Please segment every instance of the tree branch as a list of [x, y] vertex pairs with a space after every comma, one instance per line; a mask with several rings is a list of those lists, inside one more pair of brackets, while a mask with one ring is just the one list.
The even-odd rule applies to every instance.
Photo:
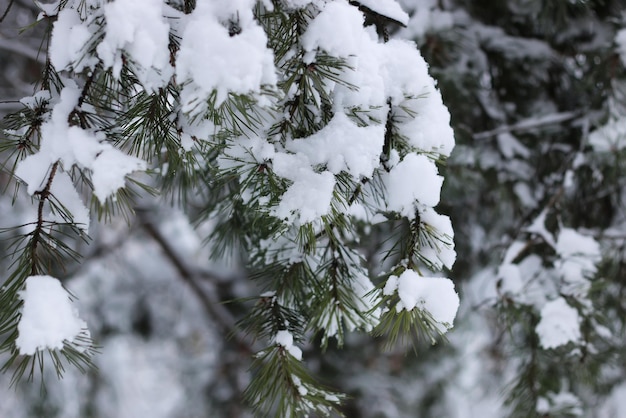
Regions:
[[507, 133], [517, 131], [526, 131], [551, 125], [572, 121], [582, 115], [583, 111], [571, 111], [569, 112], [561, 112], [539, 117], [533, 117], [523, 120], [512, 125], [505, 125], [489, 131], [480, 132], [473, 135], [473, 139], [476, 140], [486, 139], [503, 133]]
[[53, 164], [45, 186], [43, 190], [37, 193], [39, 197], [36, 226], [33, 232], [33, 235], [31, 249], [31, 275], [33, 276], [38, 274], [37, 265], [37, 258], [36, 253], [41, 237], [41, 232], [43, 228], [44, 219], [43, 218], [43, 211], [46, 201], [49, 197], [51, 187], [59, 165], [59, 160]]
[[27, 45], [20, 42], [14, 40], [10, 40], [0, 36], [0, 49], [16, 54], [20, 55], [24, 57], [39, 63], [43, 65], [46, 63], [45, 54], [42, 54], [37, 50]]
[[148, 234], [160, 247], [164, 254], [178, 272], [182, 280], [186, 282], [190, 288], [197, 296], [207, 314], [216, 320], [218, 327], [224, 334], [233, 336], [239, 346], [251, 354], [255, 352], [252, 346], [248, 343], [245, 337], [237, 328], [235, 319], [216, 296], [216, 289], [211, 283], [203, 282], [205, 286], [211, 286], [210, 291], [206, 292], [199, 283], [201, 278], [197, 270], [188, 264], [184, 258], [177, 253], [152, 220], [149, 209], [145, 208], [136, 208], [136, 213], [141, 225]]
[[10, 1], [4, 12], [0, 18], [0, 23], [3, 22], [9, 13], [14, 3], [14, 0], [10, 0]]

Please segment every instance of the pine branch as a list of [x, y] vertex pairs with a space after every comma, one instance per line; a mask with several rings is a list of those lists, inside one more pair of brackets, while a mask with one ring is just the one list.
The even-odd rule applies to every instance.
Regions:
[[[256, 352], [244, 335], [239, 331], [234, 318], [229, 311], [225, 308], [220, 300], [216, 297], [217, 291], [213, 285], [204, 281], [204, 287], [210, 287], [206, 291], [200, 283], [202, 278], [198, 271], [193, 267], [181, 256], [176, 251], [154, 223], [152, 219], [152, 210], [145, 208], [135, 208], [136, 214], [140, 221], [141, 225], [149, 235], [159, 246], [167, 258], [177, 270], [181, 279], [185, 282], [198, 298], [207, 314], [214, 319], [224, 335], [232, 335], [238, 346], [251, 354]], [[216, 277], [218, 276], [206, 271], [201, 272], [206, 277], [209, 273]]]
[[37, 219], [35, 229], [34, 228], [31, 244], [31, 275], [35, 276], [40, 273], [37, 267], [38, 261], [37, 252], [37, 248], [40, 242], [44, 222], [43, 215], [44, 206], [50, 195], [50, 190], [60, 162], [56, 161], [52, 166], [45, 186], [43, 190], [35, 193], [39, 196], [39, 201], [37, 213]]

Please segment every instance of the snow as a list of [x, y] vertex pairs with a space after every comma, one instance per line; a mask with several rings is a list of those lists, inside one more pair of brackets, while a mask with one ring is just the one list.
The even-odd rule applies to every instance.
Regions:
[[174, 71], [169, 62], [170, 55], [168, 46], [170, 26], [163, 20], [163, 0], [116, 0], [105, 4], [103, 8], [106, 24], [105, 37], [97, 47], [97, 53], [105, 68], [112, 68], [114, 77], [119, 78], [123, 63], [122, 58], [123, 53], [129, 61], [135, 75], [146, 90], [155, 91], [166, 84]]
[[581, 342], [580, 318], [577, 310], [569, 305], [564, 298], [560, 297], [545, 304], [540, 313], [541, 319], [535, 329], [540, 339], [540, 344], [543, 348], [548, 349], [556, 348], [571, 342], [576, 343]]
[[[68, 117], [78, 102], [80, 91], [76, 85], [67, 80], [67, 84], [60, 93], [60, 97], [52, 112], [50, 119], [41, 126], [41, 144], [39, 152], [27, 157], [18, 164], [15, 175], [28, 184], [27, 192], [32, 195], [37, 191], [42, 189], [47, 181], [51, 166], [58, 160], [67, 170], [74, 165], [92, 172], [92, 179], [94, 187], [94, 193], [101, 202], [120, 188], [124, 186], [125, 176], [135, 171], [145, 170], [147, 164], [138, 158], [130, 156], [107, 143], [103, 135], [82, 129], [76, 126], [69, 126]], [[78, 208], [74, 193], [69, 193], [65, 202], [66, 195], [60, 194], [55, 196], [59, 202], [65, 206], [76, 208], [79, 212], [83, 212], [83, 208]]]
[[409, 22], [407, 22], [407, 28], [402, 31], [402, 36], [409, 39], [422, 39], [428, 33], [442, 31], [451, 28], [454, 23], [454, 18], [452, 13], [446, 11], [440, 10], [439, 6], [440, 2], [437, 0], [421, 0], [417, 2], [413, 0], [401, 0], [400, 3], [408, 10], [412, 12]]
[[503, 132], [496, 135], [497, 144], [500, 151], [506, 159], [512, 159], [517, 155], [523, 158], [529, 158], [531, 154], [529, 149], [520, 142], [509, 132]]
[[18, 336], [16, 344], [21, 355], [34, 355], [37, 351], [45, 349], [62, 349], [65, 342], [73, 342], [86, 327], [86, 323], [80, 319], [76, 310], [72, 305], [68, 294], [63, 288], [59, 280], [49, 276], [29, 276], [25, 282], [25, 289], [20, 292], [20, 297], [24, 302], [18, 326]]
[[[39, 9], [47, 16], [49, 17], [53, 17], [57, 15], [60, 3], [60, 0], [56, 0], [52, 2], [48, 3], [43, 3], [37, 0], [33, 1]], [[37, 20], [40, 21], [39, 17]]]
[[414, 43], [400, 40], [391, 40], [384, 45], [381, 58], [382, 72], [385, 82], [385, 95], [391, 98], [393, 106], [401, 106], [409, 109], [415, 117], [406, 116], [404, 122], [399, 124], [399, 133], [405, 136], [410, 144], [418, 150], [428, 152], [436, 152], [448, 157], [454, 146], [454, 134], [450, 124], [450, 115], [442, 100], [440, 92], [436, 89], [435, 82], [429, 75], [427, 65]]
[[622, 118], [610, 120], [607, 124], [592, 132], [589, 136], [589, 143], [596, 152], [616, 152], [626, 148], [626, 117], [622, 117]]
[[399, 277], [395, 276], [390, 276], [383, 290], [383, 294], [390, 295], [397, 291], [400, 301], [396, 307], [397, 311], [405, 310], [409, 311], [415, 308], [421, 309], [427, 311], [438, 325], [438, 329], [442, 332], [444, 332], [452, 327], [460, 302], [458, 295], [455, 290], [453, 282], [449, 278], [433, 277], [424, 277], [412, 270], [405, 270]]
[[[80, 196], [76, 190], [72, 181], [67, 173], [58, 170], [55, 176], [54, 180], [51, 184], [50, 191], [56, 201], [60, 202], [65, 210], [63, 213], [71, 215], [71, 221], [84, 231], [88, 231], [90, 224], [90, 213], [84, 204]], [[51, 220], [64, 223], [68, 220], [57, 214], [51, 214], [47, 217]]]
[[276, 82], [273, 53], [266, 45], [268, 41], [265, 32], [254, 20], [249, 9], [240, 9], [236, 11], [239, 18], [238, 24], [242, 32], [234, 36], [230, 36], [228, 29], [217, 20], [215, 6], [208, 2], [199, 2], [184, 31], [177, 56], [176, 75], [179, 83], [185, 83], [181, 96], [183, 111], [192, 114], [198, 114], [206, 109], [206, 102], [214, 91], [216, 94], [215, 103], [218, 107], [227, 97], [229, 93], [242, 94], [259, 93], [264, 85], [274, 86]]
[[[437, 214], [433, 207], [438, 205], [443, 178], [439, 175], [435, 159], [449, 155], [454, 143], [449, 114], [414, 42], [399, 41], [381, 42], [373, 27], [363, 28], [364, 14], [346, 1], [286, 0], [280, 4], [296, 8], [309, 6], [312, 18], [298, 46], [305, 50], [304, 63], [313, 63], [319, 51], [344, 59], [348, 66], [335, 75], [343, 82], [328, 81], [321, 87], [330, 99], [333, 118], [319, 130], [302, 138], [267, 138], [267, 128], [285, 116], [279, 106], [298, 92], [284, 93], [276, 90], [277, 74], [266, 34], [253, 16], [254, 0], [200, 0], [191, 15], [176, 14], [161, 0], [116, 0], [105, 2], [87, 1], [79, 12], [77, 0], [60, 12], [52, 36], [51, 55], [56, 69], [92, 70], [98, 61], [118, 78], [124, 64], [137, 76], [136, 91], [154, 92], [171, 81], [180, 91], [181, 111], [176, 120], [181, 132], [181, 150], [194, 152], [193, 144], [218, 139], [226, 146], [217, 161], [219, 170], [235, 172], [243, 185], [262, 163], [286, 190], [278, 200], [256, 195], [261, 188], [251, 187], [240, 192], [244, 203], [259, 202], [260, 211], [286, 221], [285, 236], [261, 242], [260, 255], [290, 263], [305, 260], [313, 265], [324, 257], [303, 255], [295, 242], [299, 224], [316, 222], [333, 211], [349, 210], [372, 223], [384, 221], [388, 210], [413, 219], [418, 213], [422, 222], [436, 230], [442, 241], [419, 250], [436, 268], [451, 267], [455, 259], [452, 224], [447, 216]], [[126, 174], [146, 168], [147, 163], [111, 146], [102, 130], [70, 126], [68, 118], [78, 104], [81, 90], [75, 83], [68, 81], [58, 97], [51, 97], [53, 111], [41, 127], [41, 150], [19, 163], [18, 172], [32, 195], [43, 187], [49, 178], [51, 165], [60, 162], [50, 190], [72, 214], [73, 222], [89, 226], [89, 212], [68, 174], [73, 166], [90, 172], [94, 195], [103, 202], [124, 185]], [[422, 310], [432, 316], [441, 332], [451, 328], [460, 303], [452, 281], [446, 278], [427, 277], [409, 269], [398, 277], [390, 277], [384, 293], [399, 295], [398, 310]], [[169, 367], [159, 363], [152, 374], [103, 374], [112, 389], [98, 402], [125, 405], [128, 398], [145, 398], [143, 390], [155, 392], [161, 402], [129, 406], [128, 416], [154, 415], [157, 408], [163, 415], [174, 414], [173, 407], [182, 397], [177, 374], [168, 382]], [[380, 314], [380, 292], [376, 292], [358, 255], [354, 257], [348, 291], [353, 292], [353, 316], [334, 306], [329, 307], [327, 335], [333, 335], [342, 325], [348, 330], [371, 330]], [[268, 121], [260, 131], [221, 136], [229, 127], [201, 119], [206, 109], [221, 105], [232, 94], [250, 94]], [[142, 370], [160, 358], [147, 343], [111, 337], [101, 365], [127, 369], [130, 364]], [[385, 120], [391, 111], [401, 136], [407, 141], [408, 151], [391, 150], [390, 158], [381, 165], [381, 154], [385, 139]], [[362, 5], [404, 24], [409, 17], [394, 0], [364, 0]], [[363, 186], [362, 201], [349, 208], [343, 207], [345, 192], [337, 179], [340, 174]], [[300, 361], [303, 355], [290, 332], [282, 329], [272, 341]], [[109, 309], [107, 321], [120, 329], [132, 326], [127, 310]], [[170, 65], [169, 35], [181, 38], [175, 68]], [[175, 245], [194, 254], [199, 244], [193, 240], [182, 240]], [[129, 294], [117, 299], [117, 307], [129, 306]], [[323, 120], [320, 110], [310, 106], [317, 123]], [[231, 24], [236, 24], [241, 32], [228, 33]], [[140, 259], [133, 250], [125, 257]], [[295, 381], [303, 395], [308, 389]], [[47, 219], [60, 220], [56, 214], [48, 214]], [[98, 31], [99, 22], [104, 21], [104, 31]], [[145, 390], [140, 384], [151, 381]], [[367, 184], [358, 181], [375, 178]], [[87, 50], [96, 48], [94, 57]], [[385, 197], [375, 201], [382, 191]]]
[[307, 158], [310, 165], [324, 164], [332, 174], [338, 174], [342, 171], [348, 172], [357, 180], [361, 177], [370, 178], [379, 164], [379, 160], [384, 142], [384, 125], [379, 125], [360, 127], [353, 123], [344, 113], [337, 113], [325, 127], [313, 135], [306, 138], [291, 140], [286, 144], [286, 148], [295, 153], [303, 153]]
[[92, 177], [92, 181], [94, 188], [94, 195], [103, 203], [107, 197], [112, 195], [119, 189], [125, 186], [125, 176], [135, 171], [146, 170], [146, 165], [144, 161], [132, 156], [127, 155], [107, 144], [101, 144], [101, 150], [99, 155], [93, 162], [91, 166], [93, 171]]
[[382, 15], [401, 23], [404, 25], [408, 24], [409, 16], [406, 12], [402, 10], [401, 6], [394, 0], [359, 0], [358, 3], [381, 15]]
[[568, 294], [586, 294], [589, 286], [587, 277], [596, 273], [597, 269], [596, 264], [601, 260], [601, 254], [600, 247], [597, 241], [591, 237], [583, 235], [571, 228], [562, 228], [559, 234], [556, 244], [556, 250], [560, 258], [555, 264], [567, 285], [564, 290]]
[[553, 235], [546, 229], [545, 224], [548, 211], [547, 209], [544, 209], [535, 219], [529, 226], [525, 228], [525, 232], [536, 234], [544, 239], [545, 243], [549, 244], [553, 249], [556, 245]]
[[497, 277], [500, 281], [500, 292], [514, 297], [518, 295], [522, 292], [524, 283], [523, 284], [522, 275], [519, 266], [515, 264], [503, 264], [498, 267]]
[[301, 349], [293, 344], [293, 336], [289, 331], [285, 330], [281, 330], [276, 333], [274, 339], [274, 343], [282, 347], [297, 360], [302, 360], [302, 353]]
[[[319, 50], [334, 56], [344, 58], [348, 66], [338, 76], [343, 82], [328, 81], [322, 88], [332, 99], [333, 118], [322, 129], [304, 138], [287, 138], [279, 145], [252, 135], [227, 141], [225, 155], [218, 160], [221, 169], [237, 171], [243, 184], [247, 183], [250, 175], [258, 164], [267, 164], [275, 175], [287, 180], [288, 188], [279, 201], [269, 208], [269, 214], [296, 225], [316, 221], [328, 214], [336, 202], [336, 175], [347, 173], [356, 181], [372, 177], [377, 170], [381, 170], [380, 158], [385, 138], [385, 120], [390, 110], [387, 102], [390, 97], [399, 132], [413, 150], [446, 157], [455, 145], [450, 118], [425, 62], [413, 42], [393, 40], [382, 44], [372, 28], [363, 29], [363, 14], [355, 7], [343, 1], [319, 3], [321, 10], [311, 21], [301, 39], [305, 62], [313, 62]], [[386, 203], [374, 200], [375, 191], [364, 190], [361, 199], [368, 200], [366, 205], [356, 201], [349, 210], [351, 214], [369, 222], [380, 222], [382, 212], [393, 211], [413, 219], [418, 208], [423, 211], [438, 204], [443, 179], [439, 176], [435, 163], [426, 156], [410, 153], [402, 157], [394, 150], [387, 166], [392, 172], [381, 172], [388, 199]], [[236, 70], [221, 70], [221, 55], [236, 54], [238, 46], [224, 46], [228, 51], [207, 51], [212, 57], [211, 65], [198, 56], [197, 51], [206, 48], [208, 34], [199, 33], [215, 23], [216, 30], [225, 31], [222, 24], [229, 16], [225, 11], [216, 22], [213, 10], [207, 6], [193, 14], [210, 16], [195, 25], [197, 18], [192, 17], [182, 41], [183, 46], [187, 37], [199, 44], [187, 58], [182, 45], [178, 58], [177, 70], [179, 79], [184, 75], [195, 81], [186, 85], [182, 94], [184, 112], [198, 113], [217, 84], [231, 86], [226, 90], [235, 91], [241, 87], [245, 75], [236, 75], [233, 82], [215, 79], [201, 81], [213, 71], [224, 71], [224, 77], [235, 75]], [[451, 267], [455, 257], [449, 220], [432, 216], [434, 222], [442, 227], [450, 242], [437, 248], [425, 248], [423, 253], [434, 258], [434, 265]], [[269, 203], [268, 196], [259, 196], [260, 190], [250, 188], [242, 192], [244, 202]], [[247, 27], [254, 28], [243, 16], [240, 23], [243, 33], [219, 42], [224, 44], [243, 37]], [[378, 3], [378, 11], [401, 10], [394, 1]], [[258, 79], [238, 91], [243, 92], [255, 91], [261, 83]], [[247, 3], [242, 0], [228, 9], [246, 11]], [[191, 65], [198, 65], [199, 75], [191, 71]], [[238, 68], [253, 68], [247, 63], [239, 63]], [[295, 89], [287, 93], [285, 100], [296, 93]], [[361, 120], [346, 115], [357, 113]], [[261, 49], [259, 45], [249, 45], [257, 50]], [[263, 70], [254, 72], [259, 77]]]
[[622, 417], [624, 412], [626, 409], [626, 383], [622, 382], [621, 384], [614, 386], [606, 401], [604, 402], [602, 406], [598, 408], [598, 416], [606, 418], [618, 418]]
[[288, 8], [299, 9], [306, 7], [310, 4], [320, 5], [326, 0], [283, 0], [283, 2]]
[[334, 1], [327, 3], [320, 13], [309, 25], [307, 29], [301, 38], [302, 46], [306, 52], [314, 53], [318, 48], [333, 56], [345, 58], [354, 55], [358, 55], [361, 49], [365, 36], [363, 29], [364, 16], [358, 9], [343, 1]]
[[42, 102], [49, 101], [51, 97], [49, 90], [39, 90], [32, 96], [28, 96], [21, 98], [19, 102], [33, 110], [40, 106]]
[[388, 173], [385, 177], [385, 185], [387, 193], [387, 209], [401, 214], [411, 219], [415, 217], [416, 202], [422, 205], [433, 207], [439, 203], [441, 187], [443, 183], [443, 178], [439, 176], [437, 168], [433, 162], [423, 155], [415, 154], [409, 154]]
[[444, 267], [451, 269], [455, 261], [457, 256], [453, 239], [454, 234], [451, 221], [448, 216], [439, 214], [432, 208], [426, 208], [420, 212], [420, 222], [429, 226], [436, 231], [437, 239], [427, 245], [420, 246], [420, 255], [431, 262], [435, 269], [439, 270]]
[[306, 223], [314, 221], [329, 213], [335, 185], [335, 176], [328, 171], [318, 173], [313, 170], [305, 156], [300, 154], [277, 153], [273, 159], [272, 167], [275, 173], [293, 182], [281, 198], [279, 205], [273, 209], [272, 214], [278, 218], [294, 222]]
[[555, 415], [555, 416], [567, 414], [569, 416], [583, 416], [582, 401], [576, 396], [569, 392], [562, 391], [558, 393], [549, 393], [547, 397], [539, 397], [537, 401], [536, 412], [542, 415], [549, 416]]
[[93, 35], [87, 24], [82, 21], [78, 12], [75, 9], [65, 8], [59, 12], [53, 27], [49, 51], [49, 58], [54, 67], [58, 70], [62, 70], [72, 67], [76, 72], [80, 72], [86, 68], [93, 68], [98, 62], [97, 58], [88, 56], [86, 46]]

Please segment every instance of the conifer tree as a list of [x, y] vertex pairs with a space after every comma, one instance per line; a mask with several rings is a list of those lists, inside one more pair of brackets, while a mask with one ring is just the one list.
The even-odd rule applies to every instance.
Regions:
[[[37, 62], [48, 62], [30, 97], [1, 104], [18, 110], [3, 120], [1, 143], [3, 165], [0, 227], [8, 227], [0, 244], [2, 279], [0, 331], [7, 380], [59, 370], [67, 380], [48, 385], [49, 395], [20, 383], [21, 403], [1, 393], [0, 416], [118, 416], [107, 409], [111, 395], [134, 416], [241, 416], [243, 395], [258, 415], [322, 415], [334, 412], [363, 417], [620, 417], [626, 385], [624, 279], [626, 161], [624, 79], [626, 59], [625, 8], [622, 1], [520, 0], [411, 0], [387, 1], [75, 1], [35, 6], [41, 18], [18, 39], [36, 38], [29, 47], [8, 45], [0, 32], [0, 68], [4, 74], [33, 74]], [[454, 261], [450, 221], [434, 212], [444, 160], [446, 177], [439, 209], [453, 218], [460, 257], [451, 274], [462, 301], [448, 344], [414, 344], [415, 356], [403, 341], [436, 341], [453, 319], [457, 301], [449, 281], [424, 277]], [[67, 319], [51, 341], [19, 338], [51, 295], [57, 295], [55, 306]], [[449, 160], [452, 138], [445, 109], [414, 45], [399, 38], [415, 40], [451, 114], [457, 145]], [[153, 376], [150, 400], [127, 394], [136, 374]], [[82, 322], [53, 276], [80, 297]], [[107, 155], [119, 164], [100, 171], [95, 160]], [[32, 185], [36, 167], [49, 167], [42, 182]], [[88, 372], [83, 385], [71, 383], [81, 375], [67, 361]], [[103, 351], [94, 355], [86, 325]], [[206, 240], [200, 259], [194, 237]], [[28, 2], [14, 0], [7, 16]], [[222, 270], [215, 260], [240, 266]], [[44, 289], [48, 297], [37, 299], [37, 289]], [[120, 214], [131, 226], [119, 225]]]
[[[116, 0], [62, 0], [49, 4], [37, 3], [41, 10], [38, 25], [46, 26], [45, 67], [32, 95], [21, 100], [22, 108], [4, 119], [0, 150], [5, 156], [3, 168], [13, 177], [14, 196], [31, 195], [33, 219], [4, 232], [10, 241], [10, 266], [4, 273], [0, 301], [0, 349], [7, 357], [3, 370], [13, 373], [15, 381], [44, 367], [48, 352], [60, 376], [67, 362], [80, 368], [90, 367], [94, 349], [85, 322], [78, 317], [61, 285], [64, 262], [80, 258], [81, 241], [87, 242], [93, 218], [103, 222], [121, 213], [132, 219], [134, 212], [147, 224], [151, 215], [138, 202], [144, 195], [155, 194], [182, 207], [196, 222], [211, 221], [214, 227], [207, 239], [214, 257], [240, 256], [258, 291], [247, 303], [249, 313], [240, 319], [235, 338], [248, 341], [254, 352], [245, 400], [260, 414], [279, 416], [327, 415], [338, 410], [344, 395], [320, 383], [308, 369], [303, 349], [310, 344], [343, 346], [347, 334], [359, 330], [386, 339], [392, 346], [399, 337], [421, 338], [434, 342], [452, 326], [459, 303], [452, 281], [432, 274], [453, 265], [455, 256], [450, 219], [436, 212], [442, 180], [438, 170], [455, 145], [448, 114], [422, 57], [413, 43], [392, 39], [389, 32], [408, 23], [408, 16], [395, 1], [251, 0], [210, 1]], [[207, 304], [208, 311], [218, 310], [215, 294]]]
[[[623, 50], [624, 4], [619, 1], [494, 1], [426, 2], [425, 6], [404, 2], [415, 24], [408, 23], [407, 35], [417, 40], [450, 110], [457, 140], [456, 152], [448, 162], [449, 174], [444, 200], [455, 223], [460, 259], [454, 274], [467, 279], [462, 288], [467, 304], [459, 316], [469, 319], [456, 325], [459, 338], [453, 345], [457, 351], [458, 377], [442, 377], [443, 393], [432, 394], [440, 400], [424, 399], [424, 416], [442, 414], [456, 416], [454, 403], [472, 405], [474, 415], [484, 405], [501, 405], [495, 416], [618, 416], [624, 412], [605, 401], [607, 395], [617, 399], [624, 382], [623, 353], [624, 325], [623, 303], [618, 301], [624, 281], [624, 235], [625, 139], [620, 126], [623, 120], [624, 61], [620, 58]], [[477, 385], [484, 388], [482, 394], [462, 395], [462, 388], [470, 389]], [[478, 373], [468, 380], [461, 380], [475, 367], [495, 373]], [[469, 349], [463, 335], [484, 341]], [[437, 369], [425, 369], [424, 376]], [[444, 365], [450, 355], [440, 358]]]

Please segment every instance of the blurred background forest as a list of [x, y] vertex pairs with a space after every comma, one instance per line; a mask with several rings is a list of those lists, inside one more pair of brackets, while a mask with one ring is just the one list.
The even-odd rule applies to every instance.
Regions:
[[[414, 352], [401, 344], [383, 352], [381, 342], [364, 335], [350, 335], [341, 351], [331, 343], [324, 356], [314, 345], [304, 347], [307, 365], [330, 385], [351, 395], [343, 412], [349, 417], [585, 417], [626, 417], [626, 20], [626, 3], [622, 0], [400, 0], [411, 19], [406, 28], [394, 27], [394, 35], [415, 41], [429, 65], [452, 116], [457, 145], [443, 172], [446, 178], [439, 211], [452, 217], [458, 259], [451, 273], [463, 302], [448, 342], [432, 346], [426, 342]], [[51, 367], [46, 372], [46, 393], [38, 383], [22, 382], [10, 389], [10, 373], [0, 376], [0, 417], [158, 417], [249, 416], [240, 396], [249, 381], [250, 349], [238, 338], [228, 338], [246, 307], [243, 302], [217, 303], [248, 297], [256, 292], [235, 254], [210, 262], [212, 247], [201, 239], [216, 226], [209, 221], [194, 219], [193, 199], [185, 209], [150, 196], [138, 199], [136, 217], [115, 216], [105, 225], [92, 225], [90, 245], [76, 243], [84, 257], [80, 264], [68, 260], [64, 270], [56, 273], [77, 298], [80, 310], [102, 352], [94, 358], [99, 370], [83, 374], [71, 368], [58, 383]], [[0, 117], [21, 108], [20, 98], [31, 95], [46, 56], [43, 28], [33, 23], [40, 12], [34, 1], [1, 1], [0, 8]], [[581, 319], [581, 341], [549, 349], [542, 346], [536, 332], [541, 306], [558, 295], [576, 308]], [[34, 210], [24, 194], [14, 195], [9, 175], [0, 171], [0, 229], [25, 223]], [[585, 277], [570, 278], [572, 257], [558, 242], [564, 231], [574, 231], [576, 239], [589, 238], [600, 245], [600, 254], [588, 254], [598, 266], [585, 269]], [[0, 241], [0, 255], [8, 254], [7, 241]], [[7, 271], [10, 259], [1, 259], [0, 271]]]

